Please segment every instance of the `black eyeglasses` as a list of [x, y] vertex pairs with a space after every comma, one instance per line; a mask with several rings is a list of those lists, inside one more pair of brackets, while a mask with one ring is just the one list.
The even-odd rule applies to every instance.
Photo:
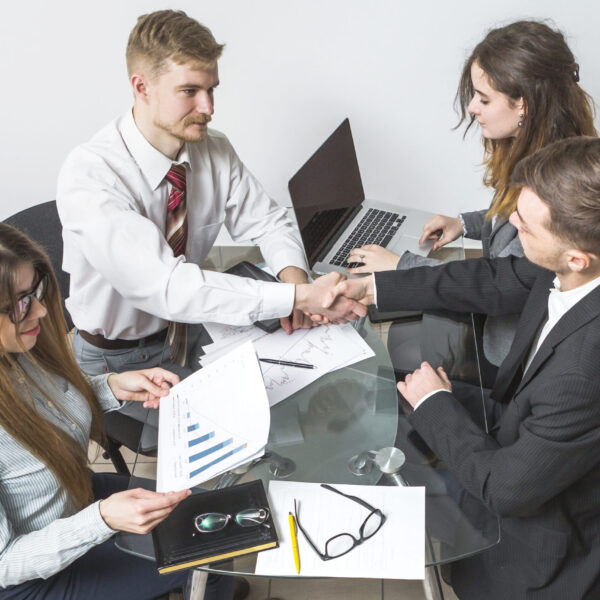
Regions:
[[1, 311], [8, 315], [12, 323], [16, 324], [25, 320], [28, 316], [31, 310], [33, 299], [34, 297], [40, 302], [44, 301], [48, 286], [48, 275], [43, 275], [35, 287], [33, 291], [28, 294], [22, 296], [17, 300], [16, 309], [12, 309]]
[[202, 533], [211, 533], [223, 530], [232, 519], [238, 525], [242, 527], [252, 527], [262, 525], [269, 528], [271, 526], [266, 522], [269, 517], [269, 510], [265, 508], [249, 508], [238, 512], [235, 516], [230, 514], [211, 512], [198, 515], [194, 518], [194, 525], [197, 530]]
[[386, 517], [381, 510], [374, 507], [365, 501], [355, 496], [346, 494], [338, 490], [327, 484], [321, 484], [321, 487], [345, 497], [356, 502], [371, 512], [364, 520], [359, 530], [359, 537], [358, 539], [349, 533], [340, 533], [328, 539], [325, 545], [325, 553], [321, 553], [315, 544], [310, 538], [301, 524], [296, 500], [294, 500], [295, 515], [297, 524], [300, 530], [310, 545], [320, 558], [325, 561], [337, 558], [343, 556], [362, 543], [375, 535], [386, 521]]

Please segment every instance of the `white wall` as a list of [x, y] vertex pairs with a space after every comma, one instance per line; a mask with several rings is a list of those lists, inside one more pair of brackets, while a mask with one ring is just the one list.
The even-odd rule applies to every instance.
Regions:
[[581, 85], [600, 101], [599, 40], [600, 2], [552, 0], [453, 1], [347, 0], [183, 0], [171, 5], [151, 0], [55, 1], [33, 0], [17, 3], [3, 2], [0, 23], [0, 109], [2, 140], [0, 147], [0, 219], [36, 203], [54, 198], [56, 173], [67, 152], [127, 108], [131, 100], [123, 57], [127, 36], [139, 14], [166, 7], [181, 8], [211, 28], [218, 41], [227, 43], [220, 65], [221, 85], [217, 93], [216, 112], [212, 125], [228, 134], [244, 161], [279, 202], [289, 204], [287, 180], [346, 115], [351, 120], [366, 196], [450, 213], [487, 206], [490, 196], [481, 183], [481, 148], [478, 132], [462, 141], [462, 133], [450, 130], [457, 121], [452, 105], [463, 61], [489, 27], [525, 17], [551, 18], [566, 34], [581, 67]]

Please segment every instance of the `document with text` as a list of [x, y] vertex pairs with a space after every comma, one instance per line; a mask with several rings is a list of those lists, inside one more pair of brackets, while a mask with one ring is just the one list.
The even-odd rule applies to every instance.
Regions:
[[329, 372], [374, 356], [374, 352], [351, 324], [327, 327], [323, 326], [307, 329], [299, 329], [288, 335], [281, 329], [271, 333], [267, 333], [254, 326], [237, 328], [230, 326], [207, 324], [206, 328], [214, 343], [203, 348], [207, 353], [200, 358], [201, 365], [206, 366], [224, 355], [239, 343], [251, 340], [259, 357], [297, 363], [312, 364], [315, 369], [303, 369], [287, 365], [260, 363], [270, 406], [275, 405]]

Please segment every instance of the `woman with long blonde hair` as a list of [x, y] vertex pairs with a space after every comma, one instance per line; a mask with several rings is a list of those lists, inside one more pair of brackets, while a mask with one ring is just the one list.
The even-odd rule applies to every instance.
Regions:
[[[466, 133], [476, 122], [480, 125], [484, 146], [485, 184], [494, 190], [490, 208], [461, 214], [457, 217], [434, 215], [425, 226], [421, 240], [436, 239], [434, 250], [461, 236], [481, 240], [484, 257], [523, 256], [523, 251], [516, 230], [507, 220], [515, 208], [520, 190], [509, 187], [509, 180], [515, 166], [521, 159], [534, 153], [552, 142], [573, 136], [596, 135], [593, 120], [593, 101], [579, 85], [579, 67], [561, 32], [537, 21], [520, 21], [490, 31], [475, 48], [465, 63], [455, 99], [461, 116], [458, 127], [467, 122]], [[438, 260], [421, 257], [408, 252], [400, 257], [378, 246], [366, 246], [351, 251], [347, 262], [364, 263], [359, 267], [347, 270], [351, 273], [364, 273], [439, 264]], [[486, 320], [483, 337], [485, 356], [495, 365], [499, 365], [507, 354], [513, 339], [517, 316]]]
[[68, 342], [58, 286], [48, 258], [42, 250], [22, 233], [6, 224], [0, 224], [0, 600], [26, 598], [103, 600], [107, 598], [150, 599], [181, 588], [188, 575], [182, 573], [159, 577], [154, 563], [118, 551], [111, 538], [117, 530], [145, 534], [166, 517], [190, 491], [162, 494], [142, 489], [128, 489], [129, 477], [113, 474], [92, 474], [87, 466], [88, 439], [102, 440], [103, 412], [118, 409], [124, 400], [142, 401], [145, 406], [157, 408], [159, 400], [178, 379], [176, 375], [159, 368], [86, 378], [78, 368]]

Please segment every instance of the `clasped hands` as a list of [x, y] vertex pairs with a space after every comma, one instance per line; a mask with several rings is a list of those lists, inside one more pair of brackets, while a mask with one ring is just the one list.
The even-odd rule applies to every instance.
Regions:
[[373, 303], [373, 286], [372, 277], [365, 277], [348, 280], [344, 275], [333, 272], [316, 279], [312, 284], [297, 285], [295, 305], [312, 319], [314, 324], [338, 324], [356, 320], [367, 315], [367, 306]]
[[305, 315], [309, 315], [314, 324], [342, 324], [366, 316], [369, 302], [359, 301], [360, 291], [353, 286], [347, 288], [343, 286], [350, 283], [345, 276], [336, 272], [332, 272], [317, 279], [312, 283], [300, 284], [296, 285], [294, 308], [302, 311]]

